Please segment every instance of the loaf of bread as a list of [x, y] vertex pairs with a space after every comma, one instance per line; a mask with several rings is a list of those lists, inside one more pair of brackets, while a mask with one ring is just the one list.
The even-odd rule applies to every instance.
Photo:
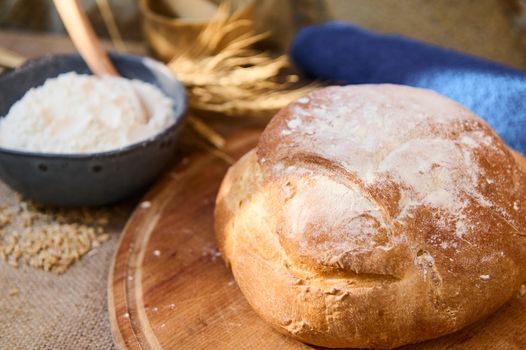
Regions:
[[228, 171], [218, 194], [215, 216], [217, 239], [225, 260], [245, 297], [257, 313], [279, 331], [307, 343], [328, 347], [391, 348], [448, 334], [490, 314], [514, 295], [526, 278], [526, 175], [511, 153], [486, 123], [458, 104], [431, 91], [395, 85], [357, 85], [319, 89], [289, 105], [276, 115], [262, 134], [256, 148], [245, 155]]

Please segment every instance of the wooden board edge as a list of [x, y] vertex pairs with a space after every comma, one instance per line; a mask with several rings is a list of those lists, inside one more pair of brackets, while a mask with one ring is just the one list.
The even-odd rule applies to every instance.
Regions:
[[113, 254], [107, 281], [107, 294], [108, 316], [110, 323], [110, 329], [112, 334], [113, 342], [116, 348], [122, 350], [127, 350], [126, 344], [119, 327], [117, 317], [117, 313], [111, 311], [115, 311], [114, 290], [114, 274], [117, 257], [120, 249], [123, 245], [123, 241], [125, 238], [124, 232], [129, 224], [129, 220], [123, 229], [121, 234], [117, 243], [117, 248]]
[[[143, 227], [139, 224], [145, 216], [160, 215], [166, 202], [167, 193], [161, 197], [166, 199], [157, 206], [155, 202], [153, 207], [149, 210], [139, 211], [140, 207], [140, 203], [149, 202], [152, 204], [152, 200], [159, 192], [163, 192], [166, 183], [171, 182], [170, 173], [179, 165], [176, 165], [167, 171], [152, 189], [147, 192], [133, 212], [123, 229], [111, 262], [107, 283], [107, 297], [110, 326], [115, 346], [119, 349], [125, 350], [132, 349], [143, 349], [144, 340], [141, 340], [141, 336], [135, 332], [132, 322], [134, 321], [129, 311], [136, 310], [135, 306], [130, 304], [130, 300], [129, 295], [136, 292], [137, 276], [132, 271], [128, 271], [129, 263], [136, 254], [137, 247], [136, 243], [138, 236], [142, 237], [144, 232]], [[125, 302], [125, 312], [119, 315], [118, 310], [121, 306], [116, 303], [117, 296], [120, 296]], [[133, 334], [135, 341], [132, 345], [125, 340], [123, 333]], [[156, 346], [156, 340], [150, 339], [146, 339], [147, 343], [155, 348], [160, 348], [160, 346]], [[119, 322], [119, 318], [125, 318], [127, 322]], [[119, 280], [115, 273], [123, 274]], [[158, 218], [149, 222], [155, 223]], [[124, 259], [119, 259], [119, 257], [124, 257]]]

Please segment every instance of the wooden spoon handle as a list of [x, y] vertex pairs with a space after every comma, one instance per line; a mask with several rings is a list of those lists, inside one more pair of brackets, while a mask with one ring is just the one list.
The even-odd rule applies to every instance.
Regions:
[[54, 0], [55, 6], [64, 24], [64, 25], [77, 49], [91, 70], [96, 75], [101, 76], [105, 75], [118, 76], [117, 72], [110, 60], [104, 48], [103, 48], [94, 31], [78, 0]]

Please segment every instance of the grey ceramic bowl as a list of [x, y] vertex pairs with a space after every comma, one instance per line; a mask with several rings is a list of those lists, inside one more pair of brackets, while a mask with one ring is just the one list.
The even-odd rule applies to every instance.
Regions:
[[[52, 154], [16, 151], [0, 148], [0, 178], [12, 188], [28, 198], [42, 203], [68, 207], [104, 205], [118, 201], [143, 189], [154, 181], [166, 166], [175, 153], [177, 137], [182, 125], [187, 106], [185, 89], [163, 64], [148, 58], [121, 54], [110, 54], [111, 59], [121, 75], [127, 78], [141, 80], [155, 85], [174, 101], [175, 120], [173, 125], [154, 137], [127, 147], [106, 152], [87, 154]], [[5, 116], [12, 105], [22, 97], [30, 88], [42, 85], [47, 79], [69, 71], [87, 74], [91, 74], [88, 68], [79, 55], [71, 54], [44, 57], [30, 61], [23, 66], [0, 76], [0, 116]]]

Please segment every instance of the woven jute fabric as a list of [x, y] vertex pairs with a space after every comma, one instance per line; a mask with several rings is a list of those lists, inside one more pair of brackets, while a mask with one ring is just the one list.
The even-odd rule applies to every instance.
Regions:
[[[113, 254], [121, 231], [128, 214], [125, 209], [113, 219], [108, 228], [110, 239], [99, 247], [92, 250], [63, 274], [59, 275], [25, 266], [15, 268], [3, 263], [0, 264], [0, 349], [110, 349], [114, 347], [110, 330], [107, 307], [107, 280]], [[15, 200], [13, 192], [4, 185], [0, 184], [1, 203], [8, 203]]]

